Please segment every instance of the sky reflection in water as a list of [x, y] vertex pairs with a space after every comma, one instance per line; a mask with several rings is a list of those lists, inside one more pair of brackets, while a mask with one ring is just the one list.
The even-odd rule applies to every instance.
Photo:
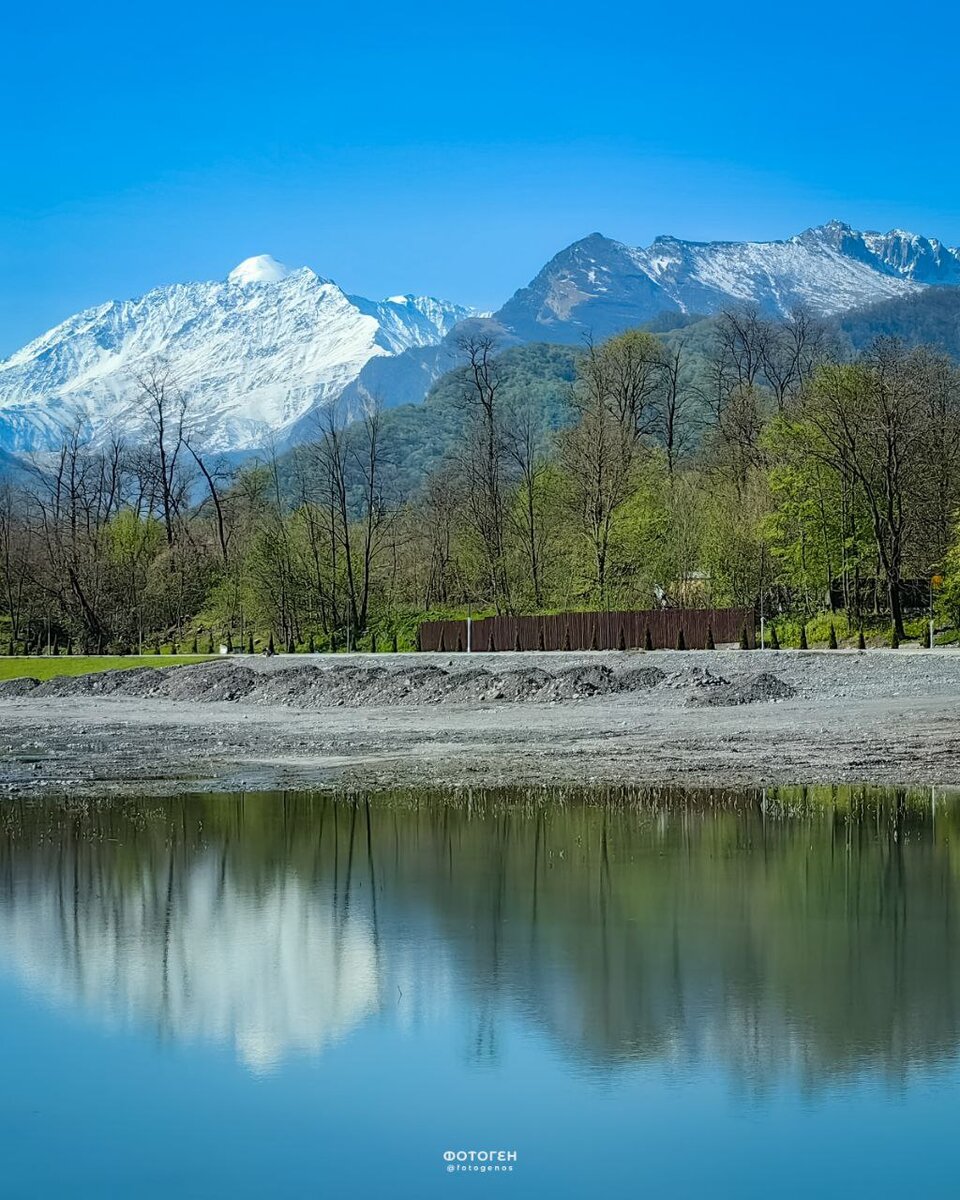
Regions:
[[361, 1196], [440, 1196], [482, 1184], [446, 1173], [445, 1149], [516, 1149], [516, 1169], [481, 1185], [516, 1196], [580, 1196], [622, 1187], [657, 1195], [936, 1195], [949, 1188], [953, 1113], [960, 1094], [960, 962], [954, 933], [960, 864], [960, 811], [949, 798], [843, 789], [831, 792], [524, 794], [190, 797], [169, 801], [6, 805], [0, 830], [0, 1027], [6, 1067], [0, 1093], [5, 1196], [297, 1196], [338, 1190]]

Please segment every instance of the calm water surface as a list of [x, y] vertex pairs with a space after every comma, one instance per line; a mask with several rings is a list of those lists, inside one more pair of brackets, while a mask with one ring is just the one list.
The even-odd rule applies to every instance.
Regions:
[[[844, 791], [734, 794], [462, 795], [185, 797], [174, 801], [6, 804], [0, 810], [0, 1194], [6, 1197], [452, 1197], [466, 1193], [517, 1197], [940, 1196], [956, 1193], [955, 1136], [960, 1100], [960, 807], [941, 795]], [[510, 1173], [448, 1172], [445, 1151], [515, 1151]]]

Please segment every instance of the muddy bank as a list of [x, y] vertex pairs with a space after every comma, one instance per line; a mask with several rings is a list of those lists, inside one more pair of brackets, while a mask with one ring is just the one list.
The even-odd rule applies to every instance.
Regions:
[[0, 697], [0, 785], [6, 793], [183, 790], [185, 785], [219, 788], [309, 787], [411, 783], [470, 784], [632, 782], [747, 783], [862, 782], [960, 785], [960, 653], [746, 653], [735, 652], [424, 656], [245, 659], [36, 682], [12, 681]]

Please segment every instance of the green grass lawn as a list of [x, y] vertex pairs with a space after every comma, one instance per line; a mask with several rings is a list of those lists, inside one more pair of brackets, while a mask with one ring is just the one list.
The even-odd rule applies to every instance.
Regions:
[[57, 676], [76, 675], [113, 669], [128, 669], [136, 667], [165, 667], [208, 660], [211, 656], [203, 655], [86, 656], [74, 655], [70, 656], [29, 657], [19, 656], [0, 656], [0, 680], [27, 677], [43, 680]]

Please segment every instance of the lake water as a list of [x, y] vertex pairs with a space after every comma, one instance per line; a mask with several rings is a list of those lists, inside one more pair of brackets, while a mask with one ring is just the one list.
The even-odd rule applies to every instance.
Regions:
[[939, 1197], [957, 1192], [955, 1139], [960, 1085], [960, 808], [944, 795], [843, 790], [728, 794], [403, 794], [336, 798], [289, 794], [0, 805], [0, 1195], [7, 1197], [447, 1197], [469, 1195], [525, 1197]]

